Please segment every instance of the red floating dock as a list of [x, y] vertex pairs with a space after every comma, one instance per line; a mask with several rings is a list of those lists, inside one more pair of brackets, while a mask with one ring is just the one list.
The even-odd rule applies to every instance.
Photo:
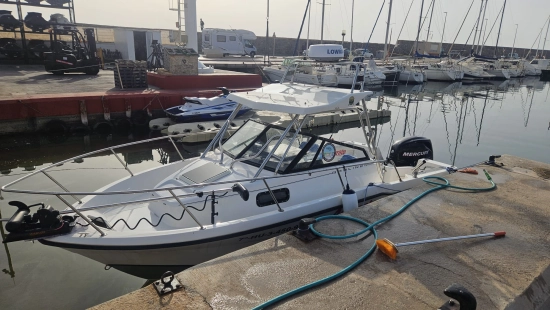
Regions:
[[162, 110], [175, 106], [183, 104], [183, 97], [211, 97], [222, 93], [216, 88], [222, 86], [234, 91], [243, 91], [255, 89], [262, 86], [262, 81], [260, 75], [219, 70], [219, 73], [195, 76], [181, 76], [159, 75], [152, 73], [148, 73], [148, 83], [160, 89], [137, 90], [133, 89], [123, 90], [114, 89], [100, 92], [89, 92], [56, 94], [24, 95], [13, 98], [0, 99], [0, 134], [4, 134], [41, 131], [55, 122], [57, 126], [66, 124], [68, 130], [72, 128], [92, 128], [99, 123], [111, 123], [122, 120], [141, 126], [147, 125], [148, 119], [165, 116]]

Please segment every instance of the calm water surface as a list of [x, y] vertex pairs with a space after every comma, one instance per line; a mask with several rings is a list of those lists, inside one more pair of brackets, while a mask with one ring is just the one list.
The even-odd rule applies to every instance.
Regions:
[[[378, 101], [382, 108], [391, 110], [392, 116], [376, 125], [377, 142], [383, 154], [387, 154], [389, 148], [393, 142], [407, 136], [425, 136], [433, 141], [435, 159], [461, 167], [485, 160], [492, 154], [509, 154], [550, 163], [550, 104], [548, 100], [550, 85], [534, 77], [487, 84], [439, 83], [430, 82], [423, 86], [400, 86], [396, 88], [374, 89], [380, 100], [373, 99], [368, 105], [375, 107]], [[92, 306], [140, 288], [146, 281], [112, 269], [106, 270], [102, 264], [60, 249], [29, 242], [0, 245], [0, 309], [54, 308], [59, 309], [78, 309]], [[66, 136], [58, 137], [32, 136], [0, 137], [0, 184], [3, 185], [45, 165], [102, 148], [147, 138], [148, 134], [134, 134], [127, 136]], [[83, 163], [71, 162], [55, 168], [52, 175], [73, 191], [85, 191], [94, 190], [128, 174], [113, 155], [102, 153], [85, 159]], [[159, 142], [149, 145], [126, 147], [117, 151], [134, 173], [180, 159], [171, 143]], [[34, 197], [8, 193], [0, 203], [1, 217], [10, 217], [15, 209], [6, 203], [11, 200], [21, 200], [29, 204], [42, 201], [58, 208], [62, 208], [58, 201], [45, 197]], [[333, 134], [333, 138], [340, 140], [361, 140], [362, 134], [358, 128], [348, 128]], [[56, 186], [45, 177], [38, 177], [20, 185], [47, 190], [57, 190]], [[196, 157], [208, 144], [180, 145], [184, 157]]]

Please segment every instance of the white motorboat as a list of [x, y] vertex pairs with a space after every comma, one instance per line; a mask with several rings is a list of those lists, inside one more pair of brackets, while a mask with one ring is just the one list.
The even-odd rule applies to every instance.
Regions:
[[[388, 158], [383, 158], [379, 149], [374, 146], [369, 118], [364, 116], [371, 92], [360, 92], [291, 83], [269, 85], [254, 91], [228, 94], [228, 99], [238, 103], [230, 117], [200, 157], [180, 161], [134, 174], [116, 153], [120, 147], [164, 139], [174, 140], [177, 136], [151, 139], [96, 151], [53, 164], [1, 187], [0, 192], [7, 200], [12, 193], [57, 197], [66, 210], [56, 211], [49, 207], [40, 208], [34, 217], [30, 215], [30, 207], [21, 202], [11, 202], [17, 209], [12, 219], [4, 219], [9, 234], [5, 241], [38, 239], [42, 244], [61, 248], [135, 275], [151, 278], [158, 277], [166, 270], [176, 271], [214, 258], [295, 229], [300, 219], [341, 212], [344, 206], [342, 196], [347, 186], [355, 191], [357, 203], [368, 201], [422, 184], [423, 177], [446, 173], [454, 167], [433, 160], [433, 151], [430, 139], [418, 137], [407, 138], [395, 143]], [[72, 192], [63, 186], [80, 180], [58, 180], [51, 168], [101, 152], [112, 153], [129, 172], [129, 176], [96, 190]], [[359, 114], [364, 142], [332, 140], [311, 134], [305, 128], [314, 113], [353, 111]], [[224, 142], [226, 130], [243, 105], [255, 109], [292, 114], [292, 119], [286, 128], [250, 119]], [[64, 190], [26, 189], [24, 184], [44, 184], [32, 182], [35, 177], [45, 175]], [[83, 172], [81, 182], [87, 182]]]

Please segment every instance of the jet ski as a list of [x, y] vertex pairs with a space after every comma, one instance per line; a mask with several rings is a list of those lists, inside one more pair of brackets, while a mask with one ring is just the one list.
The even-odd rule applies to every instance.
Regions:
[[[236, 107], [237, 103], [226, 98], [231, 92], [224, 87], [220, 87], [222, 94], [218, 96], [210, 98], [185, 97], [185, 104], [167, 109], [165, 111], [168, 117], [177, 123], [196, 122], [227, 119]], [[237, 117], [251, 110], [250, 108], [243, 106], [238, 112]]]

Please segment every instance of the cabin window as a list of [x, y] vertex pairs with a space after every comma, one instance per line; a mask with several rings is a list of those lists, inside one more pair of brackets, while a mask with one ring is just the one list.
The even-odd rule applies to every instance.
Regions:
[[534, 60], [530, 63], [533, 64], [538, 64], [538, 60]]
[[205, 34], [205, 41], [210, 41], [210, 34]]
[[[267, 192], [262, 192], [257, 195], [256, 198], [256, 203], [258, 207], [263, 207], [276, 204], [270, 192], [266, 191]], [[283, 203], [288, 201], [290, 197], [290, 193], [288, 188], [283, 188], [279, 189], [271, 190], [276, 199], [278, 203]]]
[[229, 36], [229, 41], [236, 41], [236, 36]]
[[245, 124], [226, 141], [223, 145], [224, 150], [230, 154], [234, 159], [263, 132], [266, 126], [253, 121], [249, 121]]
[[217, 42], [226, 42], [226, 36], [224, 35], [217, 35]]

